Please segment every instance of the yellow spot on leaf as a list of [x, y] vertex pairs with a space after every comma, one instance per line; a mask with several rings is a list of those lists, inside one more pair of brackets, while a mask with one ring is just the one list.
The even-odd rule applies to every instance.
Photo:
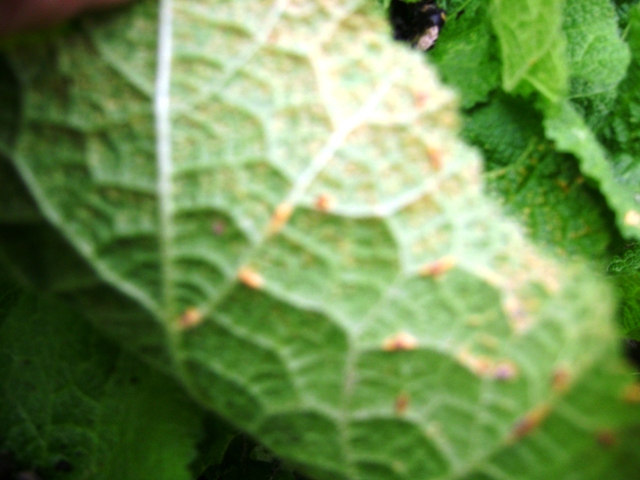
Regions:
[[271, 218], [268, 229], [269, 235], [277, 232], [284, 226], [291, 216], [293, 212], [293, 206], [288, 203], [281, 203], [276, 209], [274, 213]]
[[519, 440], [523, 438], [539, 427], [540, 425], [546, 418], [550, 412], [550, 407], [544, 404], [539, 406], [538, 406], [528, 412], [520, 419], [516, 422], [512, 429], [510, 437], [511, 441]]
[[201, 311], [194, 307], [185, 310], [181, 316], [178, 319], [177, 323], [179, 328], [184, 329], [189, 329], [194, 327], [201, 323], [203, 316]]
[[636, 226], [634, 227], [640, 226], [640, 213], [634, 210], [631, 210], [627, 211], [624, 217], [624, 223], [629, 226]]
[[327, 212], [334, 209], [336, 205], [336, 199], [332, 195], [326, 194], [322, 194], [317, 197], [315, 202], [315, 206], [318, 210], [323, 212]]
[[570, 385], [571, 381], [571, 375], [569, 371], [565, 368], [558, 368], [553, 372], [552, 381], [552, 389], [557, 393], [563, 393], [567, 391]]
[[640, 403], [640, 382], [635, 382], [629, 385], [624, 389], [623, 398], [625, 402], [635, 404]]
[[264, 280], [262, 276], [257, 272], [248, 267], [242, 267], [238, 272], [238, 279], [245, 285], [251, 288], [256, 289], [260, 289], [264, 284]]
[[418, 342], [416, 338], [410, 334], [405, 332], [401, 332], [386, 339], [383, 343], [383, 350], [388, 351], [392, 351], [413, 350], [417, 348]]
[[424, 276], [428, 276], [437, 277], [442, 275], [452, 269], [456, 265], [456, 261], [455, 257], [449, 255], [441, 258], [433, 262], [423, 266], [420, 270], [420, 275]]

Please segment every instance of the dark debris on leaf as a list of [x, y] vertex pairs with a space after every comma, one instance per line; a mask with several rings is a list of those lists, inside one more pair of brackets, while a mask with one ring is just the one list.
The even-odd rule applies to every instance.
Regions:
[[626, 358], [634, 365], [636, 369], [640, 372], [640, 342], [633, 340], [628, 339], [624, 341], [624, 347]]

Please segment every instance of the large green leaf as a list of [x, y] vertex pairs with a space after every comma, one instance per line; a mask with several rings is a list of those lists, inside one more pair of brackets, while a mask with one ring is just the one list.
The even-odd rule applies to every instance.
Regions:
[[606, 203], [599, 192], [587, 184], [579, 169], [576, 161], [569, 155], [557, 153], [553, 144], [545, 139], [542, 125], [542, 115], [523, 100], [510, 98], [504, 95], [494, 95], [490, 102], [469, 112], [463, 133], [466, 139], [482, 148], [486, 166], [485, 179], [491, 192], [498, 194], [508, 210], [526, 226], [528, 235], [554, 250], [559, 255], [580, 255], [595, 261], [607, 259], [609, 250], [617, 237], [617, 231]]
[[502, 82], [504, 90], [508, 92], [518, 91], [523, 92], [537, 91], [550, 101], [556, 102], [566, 95], [568, 71], [566, 63], [566, 38], [562, 29], [564, 0], [535, 0], [523, 3], [506, 0], [491, 0], [490, 5], [493, 28], [498, 40], [502, 57]]
[[[617, 364], [608, 287], [580, 267], [558, 265], [536, 252], [482, 192], [477, 154], [457, 140], [455, 100], [420, 59], [390, 41], [387, 27], [371, 2], [166, 1], [137, 3], [124, 15], [86, 20], [77, 32], [51, 44], [14, 51], [10, 57], [21, 91], [17, 133], [6, 150], [43, 214], [75, 248], [101, 279], [147, 311], [140, 322], [175, 366], [174, 371], [200, 401], [320, 479], [515, 478], [514, 461], [520, 458], [540, 475], [578, 467], [586, 454], [607, 465], [613, 457], [605, 450], [592, 452], [596, 436], [637, 420], [638, 410], [624, 407], [620, 399], [630, 376]], [[531, 72], [521, 77], [531, 83], [545, 80]], [[553, 61], [555, 48], [541, 52]], [[133, 338], [126, 346], [141, 351]]]
[[27, 469], [37, 470], [48, 479], [110, 479], [136, 480], [142, 478], [174, 480], [192, 478], [187, 467], [194, 456], [200, 428], [201, 410], [187, 397], [174, 380], [159, 374], [129, 354], [106, 342], [75, 313], [60, 303], [22, 294], [3, 315], [0, 332], [0, 451], [11, 451], [17, 463]]

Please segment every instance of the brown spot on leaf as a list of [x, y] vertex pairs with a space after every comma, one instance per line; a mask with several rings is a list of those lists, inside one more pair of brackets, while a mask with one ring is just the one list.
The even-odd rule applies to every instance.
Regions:
[[226, 223], [221, 220], [218, 220], [214, 221], [211, 227], [212, 232], [217, 236], [220, 236], [224, 234], [226, 230]]
[[521, 439], [528, 435], [540, 426], [540, 425], [546, 418], [550, 412], [550, 407], [545, 404], [538, 406], [528, 412], [520, 419], [516, 422], [512, 429], [510, 437], [512, 441]]
[[417, 348], [418, 342], [416, 338], [410, 334], [405, 332], [400, 332], [395, 335], [388, 338], [383, 342], [383, 350], [388, 351], [394, 351], [413, 350]]
[[625, 387], [623, 395], [623, 399], [625, 402], [635, 404], [640, 403], [640, 382], [635, 382]]
[[337, 203], [335, 197], [329, 194], [321, 194], [316, 198], [315, 202], [315, 206], [319, 211], [323, 212], [327, 212], [334, 209]]
[[198, 309], [194, 307], [186, 309], [183, 313], [178, 319], [177, 323], [179, 328], [184, 329], [189, 329], [194, 327], [201, 323], [203, 318], [202, 312]]
[[403, 415], [407, 411], [409, 404], [409, 395], [405, 393], [400, 393], [396, 399], [395, 404], [395, 412], [399, 415]]
[[436, 171], [441, 170], [443, 165], [443, 155], [441, 151], [437, 149], [433, 148], [427, 148], [427, 154], [431, 167]]
[[596, 440], [598, 444], [602, 447], [606, 449], [614, 447], [618, 442], [618, 440], [614, 432], [610, 430], [601, 430], [596, 433]]
[[423, 276], [439, 277], [450, 270], [456, 265], [456, 260], [454, 256], [448, 255], [428, 264], [421, 267], [419, 273]]
[[556, 369], [553, 373], [552, 380], [552, 389], [557, 393], [563, 393], [567, 391], [570, 385], [571, 381], [571, 375], [569, 371], [565, 368], [560, 367]]
[[290, 203], [283, 203], [277, 206], [272, 216], [269, 224], [268, 231], [271, 234], [278, 232], [286, 223], [292, 215], [294, 208]]
[[238, 272], [238, 279], [245, 285], [253, 289], [260, 289], [264, 284], [264, 279], [259, 273], [252, 269], [248, 267], [242, 267]]

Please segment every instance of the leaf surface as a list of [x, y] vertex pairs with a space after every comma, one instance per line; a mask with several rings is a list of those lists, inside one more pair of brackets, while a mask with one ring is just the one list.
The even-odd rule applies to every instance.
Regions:
[[[457, 139], [456, 100], [421, 59], [392, 43], [381, 15], [368, 1], [139, 2], [126, 15], [87, 20], [76, 33], [56, 43], [16, 52], [11, 57], [22, 90], [19, 131], [9, 153], [41, 212], [56, 226], [102, 280], [145, 309], [165, 336], [151, 336], [159, 350], [165, 349], [177, 374], [199, 402], [252, 434], [278, 453], [320, 479], [505, 478], [515, 455], [534, 456], [541, 469], [576, 463], [602, 428], [614, 430], [635, 419], [636, 411], [622, 408], [621, 394], [630, 377], [615, 361], [612, 307], [607, 287], [579, 266], [561, 266], [536, 252], [482, 191], [478, 154]], [[587, 397], [610, 393], [595, 412], [572, 393], [597, 367], [611, 372]], [[559, 77], [534, 70], [521, 74], [531, 84]], [[542, 460], [558, 444], [562, 457], [545, 467]], [[554, 59], [556, 43], [534, 55]], [[507, 77], [510, 82], [521, 82], [516, 67]], [[557, 385], [556, 372], [566, 372], [568, 381]]]
[[566, 62], [566, 38], [562, 29], [564, 0], [538, 0], [522, 3], [517, 3], [506, 0], [493, 0], [490, 4], [491, 16], [494, 32], [498, 39], [502, 56], [502, 79], [503, 89], [508, 92], [518, 91], [527, 93], [533, 90], [540, 92], [549, 101], [556, 102], [566, 94], [568, 73]]

